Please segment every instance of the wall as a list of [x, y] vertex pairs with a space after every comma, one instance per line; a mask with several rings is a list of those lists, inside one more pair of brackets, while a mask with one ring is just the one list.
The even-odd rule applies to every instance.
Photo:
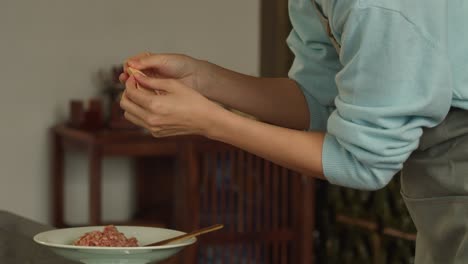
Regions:
[[[259, 70], [259, 0], [199, 0], [195, 1], [181, 0], [141, 0], [137, 1], [119, 0], [81, 1], [63, 0], [0, 0], [0, 119], [2, 123], [0, 133], [0, 210], [8, 210], [44, 223], [50, 223], [50, 146], [48, 128], [66, 119], [69, 99], [85, 99], [99, 94], [99, 88], [95, 79], [96, 72], [122, 62], [126, 57], [142, 51], [187, 53], [245, 73], [257, 75]], [[103, 168], [104, 174], [104, 220], [117, 221], [126, 219], [132, 212], [132, 179], [128, 160], [121, 158], [105, 160]], [[67, 158], [66, 205], [74, 210], [66, 211], [68, 223], [81, 223], [87, 219], [87, 177], [86, 156], [80, 153], [68, 153]], [[124, 194], [110, 197], [111, 192]]]

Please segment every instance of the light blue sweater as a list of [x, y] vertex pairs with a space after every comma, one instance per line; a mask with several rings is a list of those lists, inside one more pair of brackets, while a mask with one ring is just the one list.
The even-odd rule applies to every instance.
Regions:
[[323, 148], [323, 165], [325, 177], [332, 183], [359, 189], [374, 190], [385, 186], [400, 169], [409, 156], [418, 146], [424, 127], [434, 127], [442, 121], [452, 106], [468, 110], [468, 33], [468, 0], [317, 0], [325, 15], [329, 18], [333, 34], [341, 46], [341, 53], [337, 53], [326, 35], [310, 0], [290, 0], [289, 8], [293, 29], [287, 41], [296, 58], [288, 75], [299, 84], [308, 103], [311, 119], [310, 130], [327, 131]]

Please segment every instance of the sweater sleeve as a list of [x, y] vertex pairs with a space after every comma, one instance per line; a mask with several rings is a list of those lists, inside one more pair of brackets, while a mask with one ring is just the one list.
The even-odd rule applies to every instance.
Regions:
[[296, 81], [306, 99], [310, 113], [310, 130], [316, 130], [325, 131], [328, 118], [330, 114], [334, 109], [333, 101], [337, 93], [335, 81], [335, 76], [341, 68], [337, 53], [325, 33], [322, 25], [312, 5], [310, 0], [289, 0], [289, 7], [290, 18], [293, 28], [287, 40], [288, 45], [295, 58], [289, 73], [289, 77]]
[[336, 110], [329, 116], [322, 157], [325, 177], [332, 183], [359, 189], [374, 190], [385, 186], [401, 168], [403, 164], [417, 147], [424, 127], [433, 127], [440, 123], [449, 111], [452, 95], [450, 66], [445, 52], [418, 30], [417, 26], [399, 13], [383, 8], [368, 7], [354, 10], [349, 17], [343, 29], [341, 40], [342, 49], [340, 58], [344, 68], [335, 76], [338, 93], [335, 99]]

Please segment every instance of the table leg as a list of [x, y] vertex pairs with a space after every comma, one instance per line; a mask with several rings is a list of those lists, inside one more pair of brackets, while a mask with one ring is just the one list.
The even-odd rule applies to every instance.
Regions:
[[89, 199], [89, 225], [101, 225], [101, 208], [102, 198], [101, 194], [102, 178], [102, 149], [98, 146], [92, 146], [89, 151]]
[[[185, 147], [181, 157], [183, 165], [181, 166], [185, 169], [182, 181], [184, 181], [185, 202], [186, 213], [184, 221], [184, 231], [188, 232], [200, 228], [200, 207], [199, 200], [200, 202], [199, 187], [199, 161], [197, 158], [195, 143], [191, 142], [187, 142], [184, 147]], [[183, 257], [183, 263], [198, 263], [197, 256], [199, 248], [199, 244], [195, 244], [185, 249]]]
[[52, 223], [55, 227], [60, 228], [65, 226], [64, 219], [64, 149], [62, 140], [60, 136], [56, 133], [52, 131], [52, 160], [51, 158], [52, 175]]

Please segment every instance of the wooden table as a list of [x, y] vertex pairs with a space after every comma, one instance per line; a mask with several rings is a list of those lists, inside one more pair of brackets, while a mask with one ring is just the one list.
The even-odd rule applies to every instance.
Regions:
[[44, 264], [80, 264], [76, 262], [68, 260], [54, 253], [49, 249], [33, 241], [33, 237], [38, 233], [46, 231], [53, 230], [53, 227], [28, 219], [10, 212], [0, 210], [0, 263], [8, 264], [13, 263]]
[[65, 152], [70, 149], [75, 149], [86, 152], [88, 156], [89, 190], [89, 225], [97, 225], [102, 224], [101, 216], [102, 208], [101, 198], [102, 194], [102, 162], [105, 157], [117, 156], [134, 157], [154, 157], [169, 156], [178, 158], [183, 149], [183, 143], [196, 137], [173, 137], [161, 139], [156, 139], [149, 134], [139, 130], [113, 130], [105, 129], [97, 131], [87, 131], [68, 127], [64, 125], [59, 125], [52, 128], [53, 140], [52, 169], [52, 176], [53, 194], [52, 201], [53, 225], [57, 227], [66, 227], [67, 225], [64, 220], [64, 174]]

